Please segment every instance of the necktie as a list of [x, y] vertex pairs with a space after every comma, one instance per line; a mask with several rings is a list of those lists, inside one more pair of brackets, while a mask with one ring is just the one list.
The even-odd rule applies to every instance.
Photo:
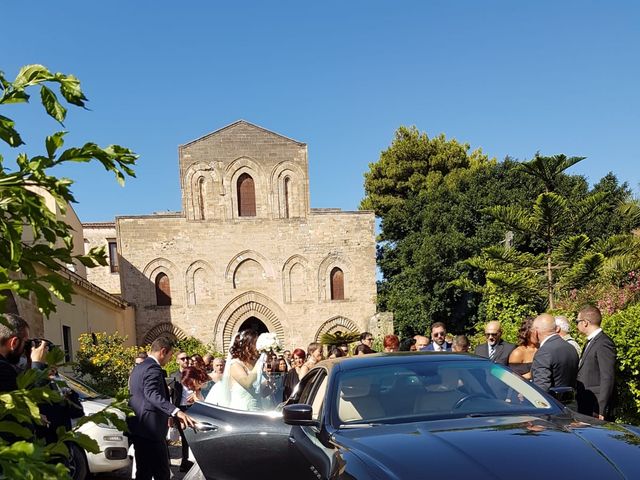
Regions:
[[495, 347], [490, 345], [488, 346], [489, 350], [489, 359], [492, 360], [494, 359], [495, 353]]

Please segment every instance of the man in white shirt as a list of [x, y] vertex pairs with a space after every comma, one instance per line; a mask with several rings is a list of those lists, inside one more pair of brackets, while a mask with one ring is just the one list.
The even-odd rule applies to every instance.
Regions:
[[600, 312], [596, 307], [588, 306], [581, 309], [577, 318], [577, 327], [580, 332], [587, 336], [587, 343], [584, 348], [579, 364], [577, 379], [577, 394], [578, 412], [604, 420], [613, 420], [613, 398], [615, 379], [616, 347], [612, 340], [602, 331], [601, 326], [602, 317]]

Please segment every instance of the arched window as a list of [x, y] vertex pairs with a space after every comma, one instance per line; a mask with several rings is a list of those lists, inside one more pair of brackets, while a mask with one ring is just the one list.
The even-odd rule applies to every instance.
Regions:
[[238, 215], [242, 217], [247, 216], [256, 216], [255, 186], [253, 178], [245, 172], [238, 178], [237, 185]]
[[199, 211], [199, 219], [204, 220], [205, 218], [205, 205], [204, 201], [205, 197], [205, 192], [204, 177], [200, 177], [198, 181], [198, 189]]
[[286, 218], [290, 218], [290, 181], [291, 181], [290, 177], [286, 177], [284, 180], [283, 190], [284, 198], [284, 209], [285, 207], [284, 216]]
[[330, 280], [331, 300], [344, 300], [344, 276], [343, 272], [340, 268], [336, 267], [331, 270], [330, 275]]
[[160, 306], [171, 306], [171, 300], [170, 281], [168, 276], [163, 273], [159, 273], [156, 277], [155, 282], [155, 286], [157, 305]]

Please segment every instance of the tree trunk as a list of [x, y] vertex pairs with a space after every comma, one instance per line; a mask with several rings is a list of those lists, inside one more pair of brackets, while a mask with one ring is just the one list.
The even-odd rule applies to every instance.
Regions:
[[554, 310], [555, 306], [554, 299], [552, 260], [551, 258], [552, 248], [550, 244], [548, 244], [547, 253], [547, 283], [549, 306], [549, 310]]

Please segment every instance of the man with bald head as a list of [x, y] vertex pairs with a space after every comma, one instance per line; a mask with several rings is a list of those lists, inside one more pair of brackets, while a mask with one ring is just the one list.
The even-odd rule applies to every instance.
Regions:
[[476, 347], [474, 353], [476, 355], [488, 358], [497, 363], [507, 366], [509, 356], [514, 349], [515, 345], [505, 341], [501, 337], [502, 333], [500, 321], [489, 321], [485, 327], [485, 333], [486, 343], [481, 344]]
[[425, 349], [429, 344], [429, 339], [425, 336], [420, 335], [416, 335], [413, 337], [415, 341], [415, 348], [417, 351], [421, 351], [424, 347]]
[[538, 349], [533, 359], [531, 370], [533, 383], [545, 391], [549, 391], [552, 387], [576, 387], [576, 381], [579, 359], [576, 350], [558, 335], [555, 319], [552, 315], [544, 313], [535, 318], [532, 325], [532, 332], [531, 336]]

